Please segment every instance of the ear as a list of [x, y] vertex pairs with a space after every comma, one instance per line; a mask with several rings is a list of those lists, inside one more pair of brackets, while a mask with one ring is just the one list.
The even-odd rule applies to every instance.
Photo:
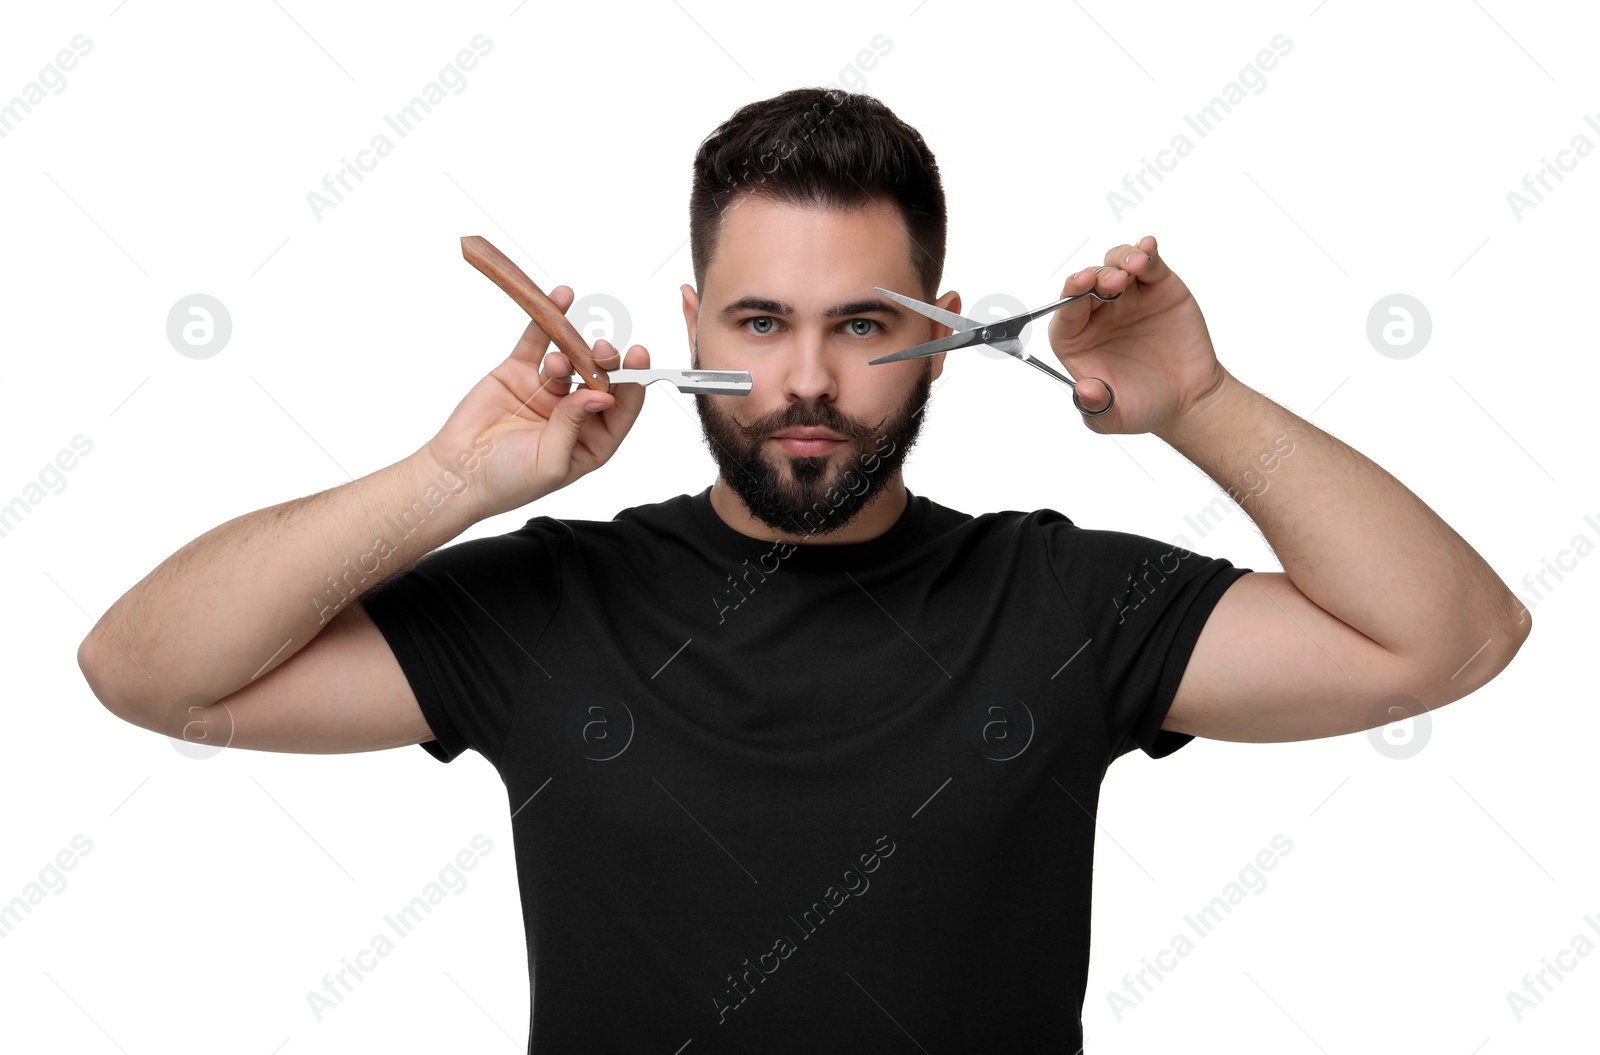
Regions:
[[[958, 292], [950, 291], [933, 303], [937, 306], [956, 314], [961, 313], [961, 300]], [[947, 352], [942, 352], [928, 358], [932, 359], [931, 379], [937, 379], [942, 372]], [[930, 326], [933, 340], [948, 336], [955, 332], [952, 328], [936, 322], [931, 322]]]
[[679, 288], [682, 295], [682, 308], [686, 327], [688, 342], [691, 347], [691, 358], [692, 368], [697, 368], [697, 358], [696, 335], [698, 324], [699, 300], [698, 294], [690, 284], [684, 284]]

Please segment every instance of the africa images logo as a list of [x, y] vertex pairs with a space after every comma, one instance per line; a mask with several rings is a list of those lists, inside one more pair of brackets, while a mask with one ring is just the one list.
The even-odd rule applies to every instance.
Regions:
[[1013, 697], [1003, 696], [991, 696], [979, 700], [968, 713], [967, 726], [969, 740], [984, 758], [999, 761], [1011, 760], [1022, 754], [1031, 743], [1035, 730], [1034, 718], [1026, 703]]
[[570, 702], [567, 714], [567, 734], [569, 743], [586, 758], [596, 761], [608, 761], [621, 755], [631, 744], [635, 730], [634, 719], [629, 708], [620, 698], [606, 693], [592, 692]]

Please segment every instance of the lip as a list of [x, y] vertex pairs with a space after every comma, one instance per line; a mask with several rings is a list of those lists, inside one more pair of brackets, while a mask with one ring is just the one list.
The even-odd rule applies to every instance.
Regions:
[[811, 427], [787, 430], [771, 437], [775, 439], [814, 440], [843, 441], [843, 437], [827, 429]]
[[792, 455], [803, 457], [818, 457], [827, 455], [841, 446], [844, 441], [824, 437], [812, 438], [799, 438], [791, 436], [774, 436], [773, 440], [779, 447]]

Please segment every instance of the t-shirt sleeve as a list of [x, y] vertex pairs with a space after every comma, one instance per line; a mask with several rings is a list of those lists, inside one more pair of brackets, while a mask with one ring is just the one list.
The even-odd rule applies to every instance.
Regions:
[[436, 739], [419, 744], [439, 761], [448, 763], [469, 746], [497, 764], [524, 680], [538, 669], [533, 654], [559, 603], [559, 585], [548, 542], [531, 524], [516, 532], [463, 542], [434, 551], [367, 592], [359, 599], [393, 652]]
[[1060, 586], [1088, 638], [1085, 650], [1097, 677], [1110, 747], [1107, 764], [1137, 747], [1154, 759], [1169, 755], [1191, 741], [1194, 736], [1161, 729], [1198, 637], [1214, 606], [1229, 586], [1253, 569], [1236, 567], [1227, 560], [1200, 555], [1178, 545], [1120, 531], [1080, 528], [1064, 517], [1043, 523], [1050, 560]]

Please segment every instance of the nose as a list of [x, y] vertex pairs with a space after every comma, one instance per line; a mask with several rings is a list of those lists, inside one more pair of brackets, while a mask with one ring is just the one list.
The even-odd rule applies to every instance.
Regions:
[[838, 372], [829, 350], [826, 334], [808, 329], [796, 336], [790, 347], [781, 383], [785, 400], [810, 403], [827, 401], [836, 402], [838, 394]]

